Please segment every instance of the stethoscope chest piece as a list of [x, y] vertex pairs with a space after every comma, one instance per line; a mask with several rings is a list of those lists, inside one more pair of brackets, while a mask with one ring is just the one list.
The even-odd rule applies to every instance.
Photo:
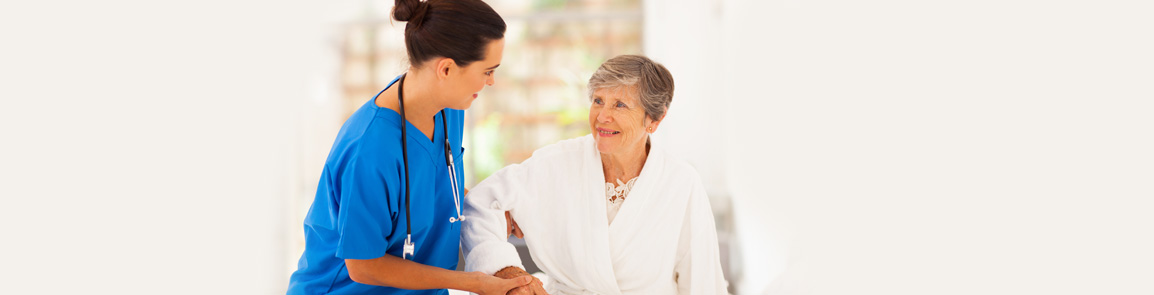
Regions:
[[408, 258], [414, 256], [415, 250], [415, 245], [412, 243], [411, 238], [411, 234], [407, 234], [406, 237], [403, 247], [403, 251], [402, 256], [403, 259], [410, 259]]

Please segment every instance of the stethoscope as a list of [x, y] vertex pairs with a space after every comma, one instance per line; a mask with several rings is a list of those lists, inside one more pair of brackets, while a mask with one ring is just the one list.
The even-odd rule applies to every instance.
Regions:
[[[414, 256], [415, 250], [415, 246], [411, 239], [410, 191], [409, 180], [409, 172], [407, 162], [407, 133], [406, 135], [407, 123], [403, 101], [403, 85], [407, 72], [399, 78], [398, 96], [400, 115], [402, 119], [401, 126], [403, 159], [405, 178], [405, 206], [406, 228], [406, 237], [403, 249], [402, 259], [406, 259], [410, 256]], [[460, 195], [454, 162], [448, 137], [447, 118], [444, 110], [441, 110], [445, 149], [445, 155], [452, 188], [457, 216], [455, 217], [450, 217], [449, 222], [454, 223], [465, 219], [461, 214]]]

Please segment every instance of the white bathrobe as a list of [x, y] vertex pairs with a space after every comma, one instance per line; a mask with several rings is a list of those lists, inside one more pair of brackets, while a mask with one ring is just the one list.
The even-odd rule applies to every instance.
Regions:
[[591, 134], [553, 144], [538, 150], [526, 161], [503, 168], [473, 188], [465, 199], [462, 241], [468, 271], [479, 271], [490, 274], [509, 266], [523, 267], [515, 248], [508, 241], [504, 211], [510, 211], [523, 233], [533, 260], [549, 278], [545, 288], [551, 294], [726, 294], [726, 286], [721, 267], [715, 225], [709, 201], [697, 171], [685, 162], [671, 158], [658, 145], [652, 145], [644, 166], [634, 186], [623, 202], [612, 224], [607, 223], [606, 188], [600, 155]]

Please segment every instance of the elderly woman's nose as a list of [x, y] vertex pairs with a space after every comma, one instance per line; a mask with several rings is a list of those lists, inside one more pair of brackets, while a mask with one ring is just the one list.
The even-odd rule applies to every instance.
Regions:
[[610, 108], [602, 108], [596, 111], [597, 112], [598, 112], [597, 116], [597, 120], [600, 122], [608, 122], [610, 121], [612, 117]]

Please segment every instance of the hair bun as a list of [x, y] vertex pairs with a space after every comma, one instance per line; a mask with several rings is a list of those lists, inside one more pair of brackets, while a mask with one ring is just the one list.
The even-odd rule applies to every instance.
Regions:
[[426, 1], [414, 0], [396, 0], [393, 10], [393, 18], [398, 21], [419, 23], [423, 18], [428, 9], [429, 5]]

